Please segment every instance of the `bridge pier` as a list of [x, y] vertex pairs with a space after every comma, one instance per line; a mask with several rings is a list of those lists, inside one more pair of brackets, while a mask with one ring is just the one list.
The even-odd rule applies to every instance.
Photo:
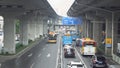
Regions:
[[23, 18], [26, 18], [24, 17], [19, 21], [21, 21], [20, 26], [20, 32], [21, 30], [20, 35], [20, 43], [24, 45], [28, 45], [28, 20]]
[[[113, 39], [112, 38], [112, 21], [108, 19], [106, 19], [106, 39], [109, 38]], [[106, 47], [105, 45], [105, 54], [109, 56], [111, 56], [111, 47]], [[110, 45], [112, 46], [112, 42]]]
[[16, 48], [15, 43], [15, 18], [10, 16], [5, 16], [4, 19], [4, 28], [3, 26], [4, 30], [4, 47], [3, 52], [7, 54], [15, 54], [16, 53], [16, 49], [14, 48]]

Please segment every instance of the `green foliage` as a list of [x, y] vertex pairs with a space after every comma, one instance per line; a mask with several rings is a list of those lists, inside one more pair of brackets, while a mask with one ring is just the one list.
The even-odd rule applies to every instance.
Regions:
[[30, 39], [29, 39], [28, 43], [32, 43], [34, 41]]
[[16, 25], [16, 32], [17, 34], [20, 33], [20, 21], [18, 20], [15, 21]]
[[18, 43], [17, 45], [16, 43], [16, 49], [21, 48], [19, 47], [23, 47], [23, 45]]

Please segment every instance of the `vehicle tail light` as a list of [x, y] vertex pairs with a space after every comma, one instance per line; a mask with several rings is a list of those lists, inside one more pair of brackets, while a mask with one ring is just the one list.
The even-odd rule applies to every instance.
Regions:
[[94, 63], [98, 62], [94, 59], [93, 62]]

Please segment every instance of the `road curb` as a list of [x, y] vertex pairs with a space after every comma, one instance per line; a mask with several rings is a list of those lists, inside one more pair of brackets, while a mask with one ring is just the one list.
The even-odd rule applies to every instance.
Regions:
[[29, 45], [27, 45], [29, 46], [17, 53], [18, 54], [8, 56], [0, 55], [0, 63], [4, 62], [5, 61], [10, 59], [17, 58], [21, 57], [21, 56], [32, 48], [37, 44], [46, 39], [45, 38], [39, 39], [35, 40], [35, 42]]

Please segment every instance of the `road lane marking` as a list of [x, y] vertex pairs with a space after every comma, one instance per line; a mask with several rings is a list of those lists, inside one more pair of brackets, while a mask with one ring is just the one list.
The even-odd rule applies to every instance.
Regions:
[[37, 56], [40, 57], [42, 55], [40, 54]]
[[45, 50], [45, 48], [41, 49], [44, 50]]
[[34, 68], [32, 67], [36, 64], [35, 63], [31, 63], [33, 64], [29, 67], [32, 68]]
[[[63, 42], [60, 41], [61, 51], [61, 68], [63, 68], [63, 57], [62, 56], [63, 56], [62, 52], [63, 54], [62, 44], [61, 43]], [[59, 39], [61, 40], [61, 38]]]
[[51, 56], [50, 53], [47, 55], [47, 59], [48, 58]]
[[59, 55], [60, 49], [58, 46], [57, 58], [56, 61], [56, 68], [59, 68], [57, 67], [58, 65]]
[[[60, 44], [59, 44], [58, 49], [56, 61], [56, 67], [54, 68], [58, 68], [58, 64], [59, 58], [60, 48]], [[60, 39], [59, 42], [58, 43], [60, 43]]]
[[86, 64], [85, 63], [82, 59], [82, 58], [78, 52], [76, 48], [75, 49], [76, 53], [77, 51], [78, 56], [83, 64], [84, 64], [85, 68], [87, 68]]
[[33, 55], [33, 54], [32, 53], [27, 56], [30, 57]]
[[2, 64], [0, 62], [0, 68], [1, 68]]

